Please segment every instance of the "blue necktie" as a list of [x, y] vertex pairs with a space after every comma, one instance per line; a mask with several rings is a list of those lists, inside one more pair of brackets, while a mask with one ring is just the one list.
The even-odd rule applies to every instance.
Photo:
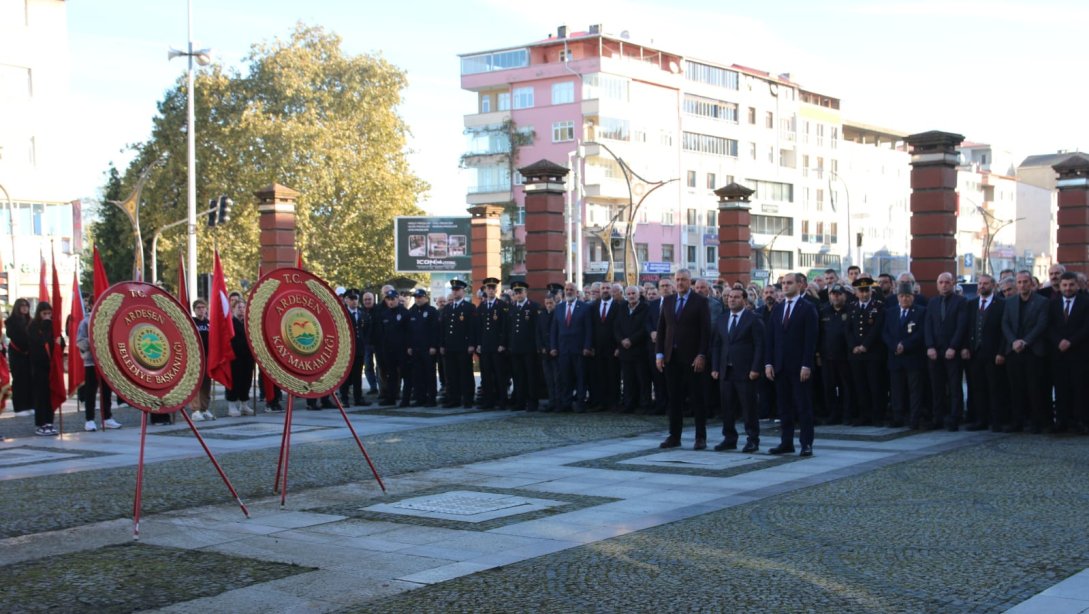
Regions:
[[684, 296], [680, 296], [678, 301], [676, 310], [675, 314], [678, 315], [682, 312], [684, 306], [685, 298]]

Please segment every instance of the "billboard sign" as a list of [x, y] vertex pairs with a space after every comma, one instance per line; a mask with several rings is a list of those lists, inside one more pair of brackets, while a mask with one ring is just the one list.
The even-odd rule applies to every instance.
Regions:
[[471, 272], [471, 232], [470, 217], [446, 217], [400, 216], [395, 218], [394, 235], [397, 273], [455, 272], [466, 273]]

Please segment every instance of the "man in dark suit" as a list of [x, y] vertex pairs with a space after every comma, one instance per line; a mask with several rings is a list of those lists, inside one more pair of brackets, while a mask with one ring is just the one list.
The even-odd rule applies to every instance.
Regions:
[[599, 298], [590, 303], [592, 316], [590, 320], [593, 340], [589, 387], [590, 401], [590, 410], [615, 410], [618, 401], [619, 385], [619, 368], [615, 353], [617, 345], [614, 335], [614, 327], [617, 315], [621, 309], [621, 298], [613, 295], [611, 283], [601, 283]]
[[476, 348], [480, 361], [482, 402], [480, 409], [507, 409], [508, 399], [508, 367], [509, 359], [506, 345], [507, 321], [509, 313], [508, 305], [503, 301], [497, 299], [497, 289], [499, 282], [498, 278], [490, 277], [483, 280], [485, 296], [476, 309]]
[[862, 277], [852, 282], [858, 299], [849, 309], [847, 334], [848, 352], [848, 362], [850, 367], [855, 406], [853, 425], [858, 426], [881, 423], [884, 419], [887, 407], [888, 390], [884, 383], [887, 378], [885, 350], [881, 340], [885, 313], [885, 304], [874, 296], [875, 281], [869, 277]]
[[417, 288], [414, 293], [414, 304], [408, 311], [408, 357], [401, 404], [406, 406], [414, 397], [413, 406], [435, 407], [436, 402], [436, 362], [440, 332], [438, 310], [430, 304], [427, 291], [422, 288]]
[[[774, 383], [761, 373], [757, 389], [759, 412], [760, 418], [771, 420], [777, 416], [777, 399]], [[756, 311], [764, 325], [766, 331], [775, 305], [780, 301], [782, 289], [780, 284], [776, 283], [765, 286], [762, 292], [763, 306]]]
[[723, 417], [723, 441], [713, 447], [716, 451], [733, 450], [737, 448], [738, 434], [735, 423], [739, 414], [743, 421], [747, 440], [742, 452], [750, 454], [759, 450], [759, 419], [756, 403], [756, 387], [760, 377], [763, 363], [764, 337], [764, 324], [761, 317], [746, 309], [744, 291], [735, 288], [727, 290], [727, 311], [713, 327], [711, 346], [712, 363], [711, 376], [720, 386], [720, 407]]
[[663, 299], [666, 294], [661, 293], [659, 287], [651, 287], [647, 289], [646, 300], [647, 309], [646, 320], [646, 327], [648, 335], [648, 341], [646, 348], [647, 364], [653, 390], [653, 409], [649, 411], [657, 415], [666, 415], [668, 394], [666, 382], [664, 373], [660, 372], [655, 368], [656, 356], [656, 343], [657, 327]]
[[[356, 289], [348, 289], [345, 294], [345, 304], [347, 308], [355, 340], [355, 353], [349, 376], [339, 389], [339, 396], [343, 405], [348, 406], [350, 402], [357, 406], [366, 406], [370, 403], [365, 400], [362, 385], [364, 360], [367, 347], [371, 342], [371, 322], [369, 318], [364, 319], [364, 314], [359, 304], [360, 292]], [[355, 396], [349, 396], [349, 390], [353, 391]]]
[[650, 405], [650, 374], [646, 358], [649, 334], [646, 329], [647, 305], [642, 301], [641, 290], [638, 286], [630, 286], [625, 289], [625, 303], [616, 309], [617, 313], [614, 325], [614, 336], [617, 347], [616, 353], [620, 363], [623, 386], [623, 413], [633, 413], [637, 406], [644, 410]]
[[826, 288], [827, 304], [823, 304], [819, 309], [819, 330], [817, 359], [821, 368], [822, 386], [825, 414], [821, 416], [825, 424], [838, 424], [844, 421], [850, 422], [853, 417], [853, 395], [848, 357], [847, 331], [849, 327], [849, 321], [846, 291], [842, 285], [837, 282]]
[[967, 339], [961, 358], [966, 361], [968, 380], [968, 414], [972, 424], [966, 425], [966, 430], [975, 431], [988, 429], [998, 432], [1007, 420], [1008, 387], [1006, 377], [1004, 343], [1001, 326], [1005, 302], [1005, 298], [997, 294], [995, 279], [989, 275], [983, 274], [978, 278], [978, 295], [968, 302], [965, 308], [967, 315]]
[[1006, 343], [1005, 352], [1011, 392], [1011, 422], [1003, 431], [1014, 432], [1022, 430], [1026, 422], [1033, 433], [1041, 433], [1046, 421], [1050, 427], [1050, 419], [1045, 408], [1044, 365], [1047, 349], [1048, 299], [1034, 291], [1034, 282], [1030, 271], [1019, 271], [1016, 277], [1017, 294], [1007, 299], [1002, 321], [1002, 331]]
[[512, 303], [508, 312], [506, 336], [512, 367], [513, 387], [512, 410], [538, 411], [537, 376], [539, 371], [537, 345], [537, 321], [540, 313], [537, 304], [529, 300], [527, 296], [529, 288], [525, 281], [511, 281]]
[[475, 378], [472, 367], [475, 344], [473, 325], [475, 309], [471, 302], [465, 299], [465, 289], [467, 285], [464, 281], [456, 279], [450, 282], [452, 296], [442, 312], [442, 330], [440, 351], [445, 364], [447, 386], [444, 407], [455, 407], [462, 404], [466, 407], [473, 407], [475, 392]]
[[965, 298], [954, 293], [955, 280], [950, 272], [940, 273], [937, 280], [938, 296], [928, 302], [924, 330], [924, 336], [927, 352], [932, 398], [933, 428], [939, 428], [944, 425], [949, 431], [957, 431], [963, 416], [963, 395], [962, 366], [960, 352], [963, 347], [966, 328]]
[[537, 345], [548, 403], [541, 411], [550, 412], [559, 411], [560, 392], [557, 359], [551, 352], [551, 329], [555, 312], [556, 304], [563, 290], [563, 284], [549, 284], [547, 292], [543, 301], [543, 308], [539, 311], [537, 323]]
[[590, 355], [592, 347], [591, 325], [588, 318], [592, 315], [590, 308], [578, 300], [578, 289], [574, 283], [569, 282], [564, 285], [564, 300], [556, 309], [553, 315], [551, 333], [550, 354], [558, 359], [559, 398], [558, 411], [569, 411], [573, 408], [576, 413], [585, 413], [585, 395], [586, 391], [583, 359]]
[[900, 283], [897, 294], [898, 305], [886, 311], [882, 338], [888, 353], [887, 364], [889, 372], [892, 413], [891, 427], [901, 427], [907, 418], [912, 429], [920, 429], [922, 421], [925, 364], [924, 335], [926, 308], [916, 305], [913, 282]]
[[1052, 371], [1055, 385], [1056, 421], [1053, 432], [1062, 432], [1070, 428], [1076, 428], [1083, 433], [1089, 432], [1089, 398], [1085, 395], [1089, 384], [1089, 296], [1079, 291], [1077, 275], [1072, 272], [1061, 272], [1059, 282], [1057, 299], [1050, 301], [1049, 347]]
[[707, 299], [691, 289], [691, 273], [686, 269], [679, 269], [675, 275], [676, 293], [664, 299], [658, 324], [656, 339], [656, 369], [666, 374], [669, 402], [669, 436], [660, 444], [660, 448], [671, 448], [680, 446], [686, 397], [695, 417], [695, 450], [706, 449], [706, 408], [702, 374], [708, 366], [708, 351], [710, 336], [710, 311]]
[[811, 457], [814, 435], [812, 378], [818, 334], [818, 317], [816, 307], [800, 293], [805, 285], [805, 275], [800, 273], [788, 273], [781, 283], [784, 295], [783, 300], [772, 312], [765, 336], [765, 375], [776, 384], [781, 432], [781, 444], [769, 450], [769, 454], [793, 453], [794, 419], [799, 423], [800, 456]]

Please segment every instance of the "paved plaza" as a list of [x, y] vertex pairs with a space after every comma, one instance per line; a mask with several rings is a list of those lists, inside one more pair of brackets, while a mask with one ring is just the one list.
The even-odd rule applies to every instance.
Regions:
[[[139, 435], [138, 414], [127, 407], [115, 412], [125, 429], [89, 434], [69, 403], [62, 438], [33, 437], [30, 417], [0, 416], [0, 575], [0, 610], [16, 612], [528, 612], [700, 611], [711, 612], [1089, 612], [1089, 438], [819, 426], [813, 459], [693, 450], [690, 427], [681, 449], [662, 451], [665, 417], [604, 414], [536, 414], [407, 408], [355, 409], [349, 415], [389, 488], [382, 494], [336, 410], [295, 413], [287, 506], [271, 491], [284, 415], [226, 418], [197, 425], [252, 512], [246, 520], [183, 423], [149, 429], [140, 540], [132, 540], [132, 500]], [[773, 424], [764, 422], [763, 452], [779, 440]]]

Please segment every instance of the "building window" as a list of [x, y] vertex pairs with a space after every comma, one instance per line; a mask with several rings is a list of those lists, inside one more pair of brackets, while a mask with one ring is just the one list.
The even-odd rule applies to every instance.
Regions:
[[686, 94], [683, 107], [684, 112], [690, 115], [737, 123], [738, 119], [738, 105], [734, 103], [707, 98], [696, 96]]
[[808, 243], [810, 240], [810, 222], [807, 220], [803, 220], [801, 228], [802, 229], [801, 236], [801, 241], [804, 243]]
[[[753, 233], [772, 235], [782, 235], [793, 236], [793, 218], [780, 216], [752, 215], [750, 228]], [[803, 233], [807, 232], [807, 222], [803, 221]]]
[[513, 107], [515, 109], [522, 109], [534, 107], [534, 89], [531, 87], [522, 87], [520, 88], [515, 88], [512, 93]]
[[717, 220], [718, 214], [718, 210], [706, 210], [706, 226], [709, 228], [717, 228], [718, 224]]
[[753, 107], [748, 107], [747, 114], [747, 120], [750, 125], [756, 125], [756, 109]]
[[507, 111], [511, 109], [511, 94], [508, 92], [502, 92], [497, 94], [497, 111]]
[[636, 243], [635, 245], [636, 257], [639, 262], [645, 262], [649, 261], [649, 245], [646, 243]]
[[824, 199], [825, 193], [823, 189], [819, 188], [816, 191], [816, 211], [821, 212], [824, 210]]
[[575, 137], [574, 130], [574, 121], [564, 121], [562, 122], [554, 122], [552, 125], [552, 142], [555, 143], [573, 141]]
[[475, 55], [461, 58], [461, 74], [466, 75], [529, 66], [529, 53], [527, 49], [519, 49], [515, 50]]
[[710, 190], [714, 190], [716, 185], [716, 178], [715, 173], [707, 173], [706, 180], [706, 187]]
[[696, 226], [699, 224], [698, 217], [698, 213], [696, 209], [690, 208], [686, 210], [686, 221], [687, 225], [692, 226]]
[[670, 244], [664, 244], [661, 246], [662, 254], [662, 262], [674, 262], [674, 245]]
[[780, 251], [770, 250], [766, 252], [760, 249], [755, 249], [754, 253], [756, 257], [756, 268], [761, 269], [768, 269], [789, 270], [793, 268], [793, 253], [789, 251]]
[[45, 205], [41, 204], [34, 204], [32, 207], [32, 231], [34, 235], [41, 236], [44, 234], [43, 225], [43, 217], [45, 213]]
[[774, 123], [774, 113], [771, 111], [767, 111], [765, 119], [765, 127], [768, 129], [774, 129], [775, 124]]
[[739, 74], [735, 71], [712, 66], [692, 61], [686, 60], [684, 74], [687, 80], [694, 81], [733, 90], [739, 90]]
[[606, 74], [598, 73], [584, 76], [583, 81], [583, 100], [602, 99], [614, 100], [621, 102], [627, 102], [629, 98], [630, 81], [624, 78]]
[[689, 132], [683, 132], [683, 149], [687, 151], [691, 151], [729, 157], [737, 157], [737, 150], [738, 144], [737, 140]]
[[753, 160], [757, 160], [757, 147], [756, 143], [749, 143], [749, 157]]
[[809, 177], [810, 163], [810, 158], [808, 154], [803, 154], [802, 159], [802, 177]]
[[564, 81], [566, 82], [553, 83], [551, 87], [551, 103], [554, 105], [573, 103], [575, 99], [574, 85], [574, 81]]
[[825, 128], [824, 124], [819, 124], [819, 122], [816, 126], [816, 146], [824, 146], [824, 140]]
[[482, 94], [480, 100], [480, 113], [487, 113], [491, 112], [491, 95], [487, 94]]
[[674, 213], [672, 209], [667, 209], [662, 211], [662, 225], [674, 225]]
[[693, 245], [688, 245], [690, 246], [686, 246], [686, 255], [687, 257], [686, 262], [690, 267], [695, 267], [697, 263], [697, 247]]
[[793, 185], [788, 183], [774, 182], [750, 179], [748, 182], [755, 191], [755, 197], [761, 200], [777, 202], [794, 202], [793, 191]]
[[687, 187], [694, 188], [696, 187], [696, 171], [692, 170], [688, 170], [686, 173], [686, 183]]
[[802, 253], [799, 259], [799, 266], [803, 268], [834, 268], [839, 269], [841, 266], [841, 259], [839, 255], [826, 253], [808, 254]]
[[705, 248], [706, 264], [709, 265], [716, 263], [717, 259], [717, 248], [714, 246], [706, 246]]
[[830, 234], [829, 241], [831, 244], [838, 244], [838, 223], [834, 222], [829, 223], [830, 228], [829, 233]]

